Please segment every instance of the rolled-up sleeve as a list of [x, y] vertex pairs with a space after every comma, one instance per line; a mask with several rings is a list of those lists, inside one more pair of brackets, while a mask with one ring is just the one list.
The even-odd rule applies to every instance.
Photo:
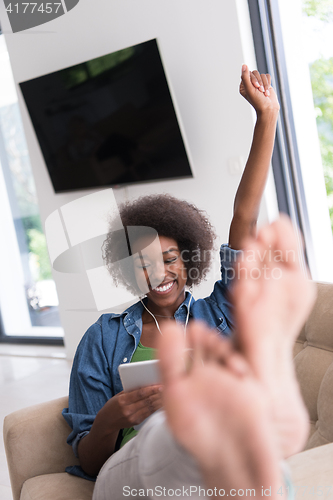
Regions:
[[69, 394], [69, 406], [63, 410], [62, 414], [66, 421], [73, 430], [68, 437], [67, 443], [71, 445], [76, 456], [77, 454], [77, 447], [79, 442], [90, 430], [98, 412], [113, 395], [112, 386], [108, 361], [103, 348], [103, 343], [101, 325], [97, 322], [89, 328], [83, 337], [79, 345], [73, 362], [73, 366], [71, 374]]
[[220, 254], [221, 276], [221, 280], [223, 284], [227, 287], [229, 286], [236, 276], [236, 272], [235, 265], [236, 261], [241, 257], [243, 253], [242, 250], [235, 250], [231, 248], [226, 244], [223, 244], [220, 248]]
[[[206, 299], [209, 304], [214, 304], [213, 307], [214, 312], [213, 316], [217, 316], [218, 323], [215, 326], [224, 336], [231, 336], [234, 330], [234, 323], [233, 304], [231, 298], [230, 291], [232, 284], [236, 277], [236, 268], [235, 264], [243, 252], [239, 250], [233, 250], [227, 244], [220, 246], [220, 261], [221, 279], [215, 283], [213, 291], [210, 296]], [[213, 326], [215, 321], [211, 320], [209, 324]]]

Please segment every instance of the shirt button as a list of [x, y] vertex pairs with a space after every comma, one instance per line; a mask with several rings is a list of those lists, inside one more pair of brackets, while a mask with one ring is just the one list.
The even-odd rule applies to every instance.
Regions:
[[123, 362], [127, 362], [127, 358], [126, 356], [123, 360]]

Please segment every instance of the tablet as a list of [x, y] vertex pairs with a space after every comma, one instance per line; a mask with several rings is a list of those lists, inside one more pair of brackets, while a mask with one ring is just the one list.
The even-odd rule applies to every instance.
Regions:
[[118, 369], [123, 387], [124, 391], [131, 391], [145, 386], [157, 384], [161, 383], [159, 368], [159, 360], [149, 360], [145, 361], [141, 361], [132, 363], [128, 363], [119, 365]]

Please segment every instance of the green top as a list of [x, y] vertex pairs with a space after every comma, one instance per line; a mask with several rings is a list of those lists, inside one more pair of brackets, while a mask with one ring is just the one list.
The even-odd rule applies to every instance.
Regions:
[[[144, 361], [155, 359], [156, 349], [144, 346], [139, 342], [138, 346], [133, 355], [131, 361], [131, 363], [135, 362]], [[122, 434], [123, 438], [120, 445], [120, 449], [123, 446], [139, 432], [132, 427], [130, 428], [124, 428]]]
[[155, 359], [156, 349], [149, 347], [143, 346], [140, 341], [134, 353], [131, 360], [131, 363], [136, 362], [151, 360]]

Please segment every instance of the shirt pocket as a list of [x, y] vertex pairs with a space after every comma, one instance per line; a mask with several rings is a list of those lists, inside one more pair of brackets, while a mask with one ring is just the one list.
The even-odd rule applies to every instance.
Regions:
[[219, 322], [216, 327], [216, 328], [218, 331], [223, 333], [226, 329], [227, 327], [227, 323], [224, 317], [220, 317], [222, 318], [218, 318]]

